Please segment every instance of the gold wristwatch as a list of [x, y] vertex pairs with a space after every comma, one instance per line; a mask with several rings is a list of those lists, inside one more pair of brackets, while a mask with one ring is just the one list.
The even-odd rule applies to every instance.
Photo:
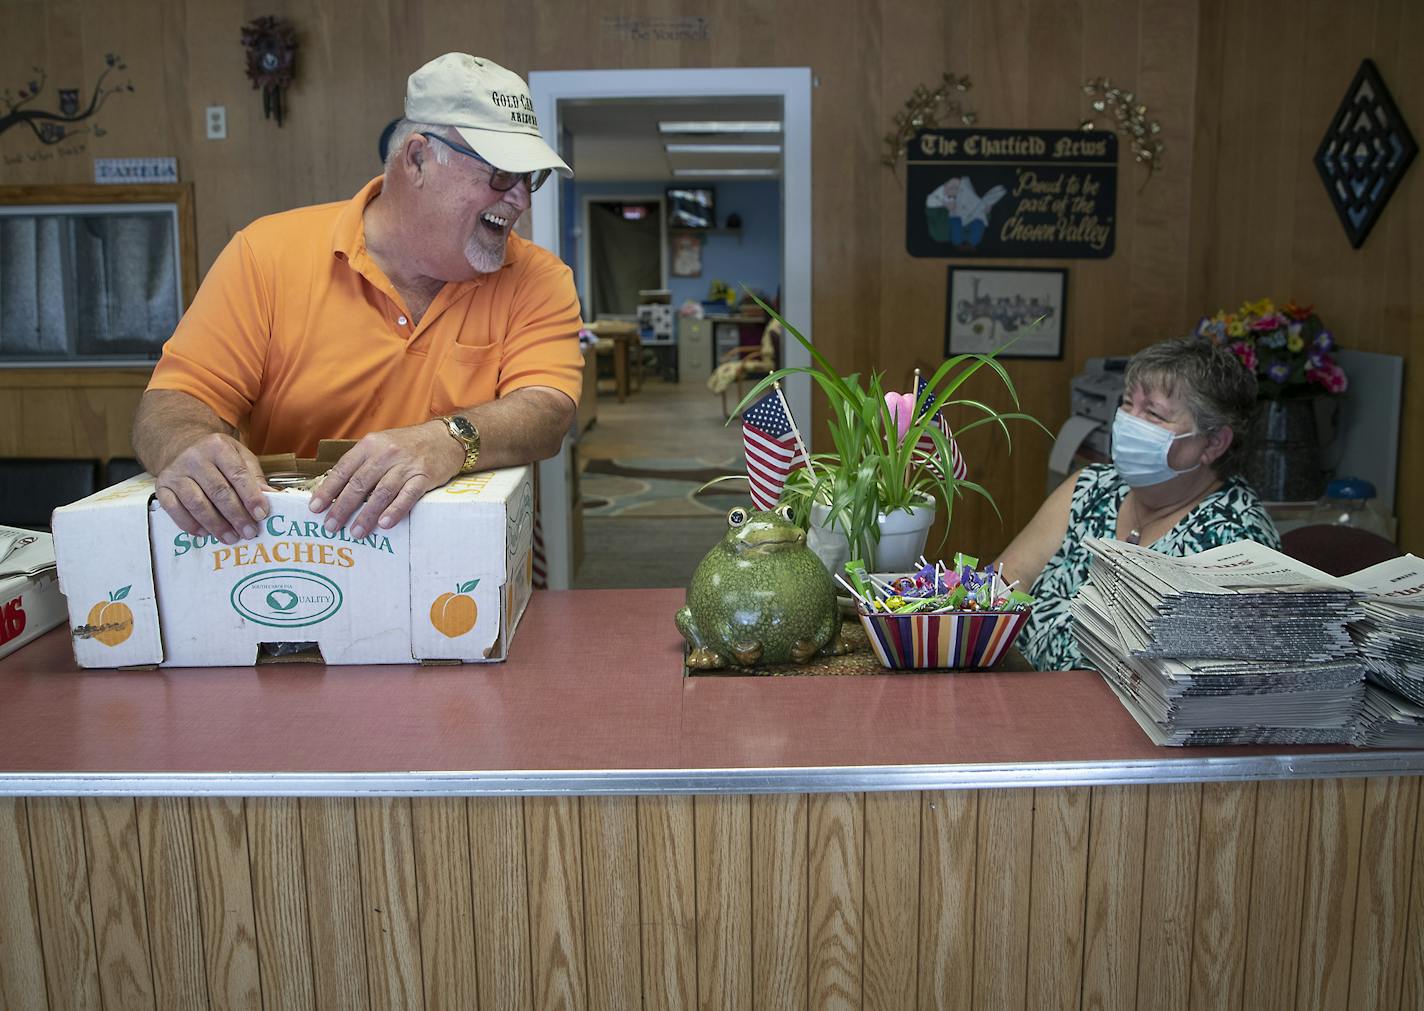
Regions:
[[445, 424], [450, 435], [460, 443], [465, 453], [464, 460], [459, 471], [461, 474], [473, 472], [479, 457], [481, 444], [480, 434], [476, 426], [465, 417], [459, 415], [443, 416], [438, 419]]

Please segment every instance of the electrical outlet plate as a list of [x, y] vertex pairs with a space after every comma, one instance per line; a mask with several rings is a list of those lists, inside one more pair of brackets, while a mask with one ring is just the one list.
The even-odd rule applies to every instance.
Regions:
[[226, 110], [224, 106], [209, 106], [206, 110], [206, 134], [208, 140], [219, 140], [227, 138]]

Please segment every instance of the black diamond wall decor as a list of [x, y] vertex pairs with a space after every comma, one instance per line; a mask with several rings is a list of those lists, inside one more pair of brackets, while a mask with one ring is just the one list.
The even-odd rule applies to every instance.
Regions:
[[1360, 248], [1415, 155], [1418, 147], [1371, 59], [1364, 59], [1314, 156], [1313, 160], [1353, 248]]

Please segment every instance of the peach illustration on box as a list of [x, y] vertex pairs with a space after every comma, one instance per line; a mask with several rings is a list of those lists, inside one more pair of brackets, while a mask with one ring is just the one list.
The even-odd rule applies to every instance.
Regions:
[[474, 599], [467, 595], [478, 586], [479, 579], [475, 579], [457, 585], [457, 591], [443, 593], [433, 602], [430, 612], [430, 619], [433, 627], [447, 637], [454, 638], [465, 634], [475, 627], [477, 616], [477, 608]]
[[107, 600], [98, 602], [90, 609], [85, 630], [90, 637], [110, 647], [116, 646], [127, 640], [133, 632], [133, 615], [128, 605], [120, 603], [128, 594], [132, 586], [125, 586], [110, 593]]

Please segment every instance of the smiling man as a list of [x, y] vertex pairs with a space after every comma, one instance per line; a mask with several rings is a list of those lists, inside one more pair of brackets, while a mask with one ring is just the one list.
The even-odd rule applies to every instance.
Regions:
[[403, 118], [392, 135], [384, 172], [346, 202], [303, 208], [260, 219], [238, 232], [217, 259], [168, 343], [135, 417], [134, 444], [139, 458], [157, 478], [157, 500], [185, 532], [213, 534], [229, 544], [257, 534], [266, 509], [257, 455], [288, 452], [311, 457], [321, 439], [358, 439], [311, 499], [330, 530], [346, 525], [357, 539], [398, 522], [424, 493], [460, 473], [529, 463], [555, 454], [572, 420], [583, 375], [577, 336], [580, 314], [571, 272], [557, 257], [512, 233], [514, 225], [550, 172], [573, 173], [541, 138], [523, 79], [488, 60], [454, 52], [435, 59], [409, 77]]

